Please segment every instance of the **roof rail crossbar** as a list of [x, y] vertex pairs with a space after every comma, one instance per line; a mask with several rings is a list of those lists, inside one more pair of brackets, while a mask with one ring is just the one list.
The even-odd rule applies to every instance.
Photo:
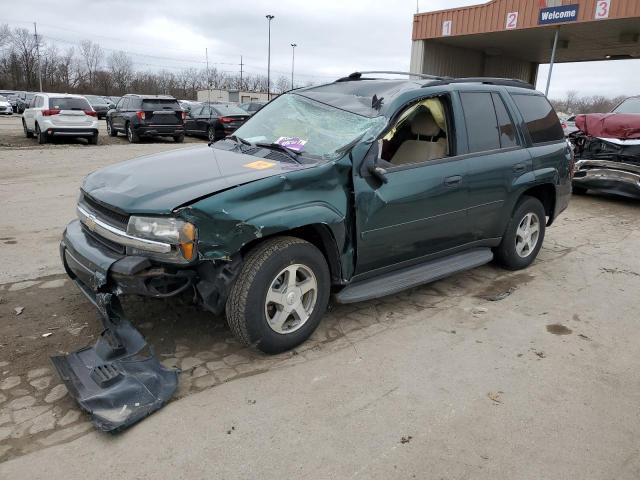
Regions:
[[501, 86], [510, 86], [535, 90], [535, 86], [522, 80], [516, 79], [485, 77], [463, 77], [461, 78], [454, 78], [442, 79], [424, 86], [425, 87], [430, 87], [438, 85], [444, 85], [454, 83], [478, 83]]
[[448, 77], [436, 76], [432, 75], [416, 73], [412, 72], [392, 71], [362, 71], [358, 72], [354, 72], [347, 76], [348, 77], [343, 77], [335, 81], [342, 82], [356, 80], [360, 80], [363, 74], [390, 74], [412, 76], [421, 78], [425, 79], [438, 80], [442, 80]]

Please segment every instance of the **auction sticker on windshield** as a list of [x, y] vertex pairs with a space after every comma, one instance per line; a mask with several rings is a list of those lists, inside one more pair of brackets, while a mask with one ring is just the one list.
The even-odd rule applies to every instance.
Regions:
[[304, 146], [307, 142], [307, 140], [300, 139], [299, 137], [281, 137], [276, 140], [275, 144], [276, 143], [296, 152], [300, 152], [304, 150]]
[[272, 162], [265, 161], [259, 160], [261, 161], [250, 162], [252, 163], [244, 164], [243, 166], [254, 169], [260, 170], [270, 168], [272, 167], [276, 164]]

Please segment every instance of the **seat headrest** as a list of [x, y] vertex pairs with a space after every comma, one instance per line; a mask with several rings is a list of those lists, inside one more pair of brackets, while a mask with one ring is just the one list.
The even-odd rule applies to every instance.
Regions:
[[413, 134], [423, 136], [432, 137], [437, 136], [440, 132], [440, 127], [438, 126], [429, 110], [421, 110], [413, 117], [411, 124], [411, 129]]

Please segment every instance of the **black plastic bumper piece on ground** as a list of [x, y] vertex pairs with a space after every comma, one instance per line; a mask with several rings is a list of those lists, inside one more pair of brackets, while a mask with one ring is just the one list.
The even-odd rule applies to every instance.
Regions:
[[167, 369], [161, 365], [140, 333], [122, 315], [122, 311], [118, 299], [110, 294], [95, 294], [95, 303], [103, 318], [104, 330], [95, 344], [66, 355], [55, 356], [50, 359], [70, 393], [84, 410], [90, 414], [93, 424], [102, 431], [114, 432], [127, 428], [162, 407], [171, 397], [177, 388], [179, 371]]

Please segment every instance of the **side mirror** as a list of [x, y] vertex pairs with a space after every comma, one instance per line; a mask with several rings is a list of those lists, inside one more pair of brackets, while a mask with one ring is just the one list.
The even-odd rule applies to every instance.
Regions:
[[110, 109], [114, 109], [115, 108], [115, 104], [111, 104], [113, 103], [109, 104], [108, 108]]
[[388, 183], [387, 171], [385, 168], [378, 166], [374, 165], [370, 165], [368, 169], [370, 173], [378, 179], [384, 184]]

